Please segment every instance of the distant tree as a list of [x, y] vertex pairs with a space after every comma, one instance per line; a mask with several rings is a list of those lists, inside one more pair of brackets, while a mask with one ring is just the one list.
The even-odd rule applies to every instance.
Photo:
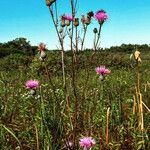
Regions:
[[4, 57], [11, 54], [17, 53], [27, 55], [35, 55], [37, 52], [37, 46], [31, 46], [29, 41], [26, 40], [28, 39], [24, 38], [20, 37], [22, 38], [17, 38], [13, 40], [6, 43], [0, 43], [0, 58]]
[[32, 48], [29, 41], [28, 42], [26, 38], [16, 38], [16, 39], [7, 43], [7, 45], [11, 48], [13, 48], [21, 51], [25, 53], [32, 54]]

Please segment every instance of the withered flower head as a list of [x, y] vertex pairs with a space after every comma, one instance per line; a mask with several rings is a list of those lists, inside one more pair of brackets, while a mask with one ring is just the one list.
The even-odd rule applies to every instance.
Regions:
[[46, 4], [47, 6], [51, 6], [56, 0], [46, 0]]
[[87, 17], [91, 17], [90, 18], [94, 16], [94, 15], [93, 11], [91, 11], [87, 13]]
[[73, 22], [74, 26], [77, 26], [75, 27], [79, 26], [79, 18], [74, 18]]
[[65, 20], [62, 15], [60, 18], [60, 23], [61, 27], [65, 27], [66, 23], [65, 25]]
[[88, 18], [85, 20], [85, 24], [88, 25], [91, 23], [91, 18], [86, 17]]
[[134, 57], [136, 61], [141, 61], [140, 54], [140, 52], [136, 50], [134, 53]]

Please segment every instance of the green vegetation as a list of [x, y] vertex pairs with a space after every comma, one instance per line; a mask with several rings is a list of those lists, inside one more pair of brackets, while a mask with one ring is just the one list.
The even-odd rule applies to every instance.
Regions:
[[[76, 143], [74, 150], [80, 149], [77, 141], [83, 136], [91, 136], [95, 138], [96, 144], [93, 150], [105, 149], [120, 150], [150, 150], [149, 139], [150, 128], [149, 124], [150, 120], [150, 111], [143, 105], [144, 130], [141, 130], [139, 123], [139, 114], [136, 113], [138, 108], [134, 106], [134, 97], [137, 93], [135, 89], [137, 82], [136, 69], [135, 62], [130, 63], [130, 54], [134, 52], [136, 47], [141, 53], [141, 57], [142, 61], [139, 65], [140, 87], [143, 102], [148, 107], [150, 107], [150, 80], [149, 76], [150, 72], [150, 47], [147, 45], [126, 45], [124, 44], [119, 47], [112, 47], [109, 49], [94, 52], [92, 50], [88, 50], [76, 52], [76, 61], [74, 66], [72, 66], [72, 52], [69, 51], [65, 52], [65, 61], [66, 87], [63, 86], [62, 75], [61, 51], [47, 51], [47, 58], [42, 63], [39, 59], [39, 55], [36, 47], [31, 46], [23, 37], [0, 45], [0, 130], [0, 150], [13, 150], [17, 149], [26, 150], [47, 150], [66, 150], [66, 141], [71, 141]], [[25, 82], [30, 79], [36, 79], [40, 81], [40, 86], [37, 90], [35, 96], [31, 95], [28, 89], [25, 88]], [[111, 73], [103, 81], [100, 81], [95, 71], [95, 67], [104, 65], [111, 69]], [[109, 107], [110, 109], [108, 128], [108, 144], [106, 140], [106, 133], [107, 113]], [[74, 80], [75, 84], [73, 86], [72, 76], [73, 72], [76, 75]]]

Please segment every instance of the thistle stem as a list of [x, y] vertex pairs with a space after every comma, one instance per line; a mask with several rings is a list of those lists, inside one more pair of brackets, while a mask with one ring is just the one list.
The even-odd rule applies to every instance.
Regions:
[[101, 31], [102, 27], [102, 23], [101, 25], [100, 23], [99, 30], [97, 37], [97, 40], [95, 46], [95, 52], [97, 50], [99, 41], [100, 39]]
[[78, 31], [76, 26], [75, 30], [76, 28], [76, 53], [78, 50]]
[[81, 45], [81, 52], [83, 49], [85, 38], [87, 31], [87, 24], [84, 29], [84, 33]]

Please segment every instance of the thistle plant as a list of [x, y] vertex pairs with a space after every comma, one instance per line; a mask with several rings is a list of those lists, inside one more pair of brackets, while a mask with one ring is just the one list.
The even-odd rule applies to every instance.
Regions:
[[98, 21], [99, 25], [99, 29], [98, 34], [96, 30], [95, 29], [95, 33], [94, 31], [96, 37], [94, 43], [94, 50], [97, 50], [99, 46], [100, 35], [101, 33], [102, 26], [104, 23], [108, 18], [108, 17], [107, 13], [103, 10], [100, 10], [96, 12], [95, 16], [94, 16], [97, 21]]
[[[79, 34], [80, 20], [76, 15], [76, 8], [77, 0], [76, 1], [70, 0], [71, 11], [70, 15], [66, 15], [64, 12], [64, 14], [60, 16], [60, 23], [58, 17], [57, 8], [52, 7], [54, 3], [54, 1], [46, 1], [46, 3], [50, 12], [54, 26], [55, 27], [61, 49], [62, 55], [61, 54], [62, 60], [62, 73], [63, 77], [64, 93], [64, 98], [66, 107], [68, 107], [67, 102], [67, 97], [71, 95], [74, 101], [74, 104], [70, 107], [72, 107], [73, 115], [72, 115], [69, 110], [69, 115], [71, 119], [71, 123], [73, 127], [71, 132], [73, 133], [72, 140], [73, 142], [75, 147], [77, 147], [77, 138], [79, 133], [78, 133], [77, 129], [80, 128], [79, 125], [78, 117], [83, 115], [81, 114], [84, 110], [80, 110], [85, 106], [83, 106], [83, 102], [81, 107], [79, 107], [79, 97], [77, 93], [79, 92], [77, 81], [79, 77], [79, 75], [77, 69], [78, 58], [77, 57], [77, 53], [80, 49], [82, 51], [84, 46], [85, 40], [87, 33], [88, 26], [91, 24], [93, 16], [95, 18], [96, 18], [100, 26], [98, 32], [94, 30], [96, 37], [94, 46], [94, 50], [98, 49], [98, 44], [100, 40], [100, 36], [101, 30], [103, 24], [107, 19], [108, 18], [106, 12], [101, 10], [102, 11], [99, 11], [94, 15], [93, 11], [88, 12], [86, 16], [82, 15], [81, 21], [84, 32], [81, 41], [81, 48], [79, 48]], [[71, 66], [72, 70], [71, 70], [70, 74], [66, 74], [65, 65], [65, 61], [63, 60], [67, 59], [65, 56], [65, 52], [64, 43], [66, 36], [68, 36], [70, 40], [70, 49], [72, 53], [71, 58]], [[69, 93], [70, 89], [66, 86], [69, 85], [69, 81], [68, 83], [65, 77], [69, 75], [71, 79], [71, 83], [72, 93]], [[100, 77], [104, 78], [105, 74], [108, 74], [110, 70], [104, 69], [108, 72], [102, 73], [101, 73]], [[55, 7], [57, 2], [56, 0], [55, 5]], [[70, 27], [69, 29], [67, 28]]]

